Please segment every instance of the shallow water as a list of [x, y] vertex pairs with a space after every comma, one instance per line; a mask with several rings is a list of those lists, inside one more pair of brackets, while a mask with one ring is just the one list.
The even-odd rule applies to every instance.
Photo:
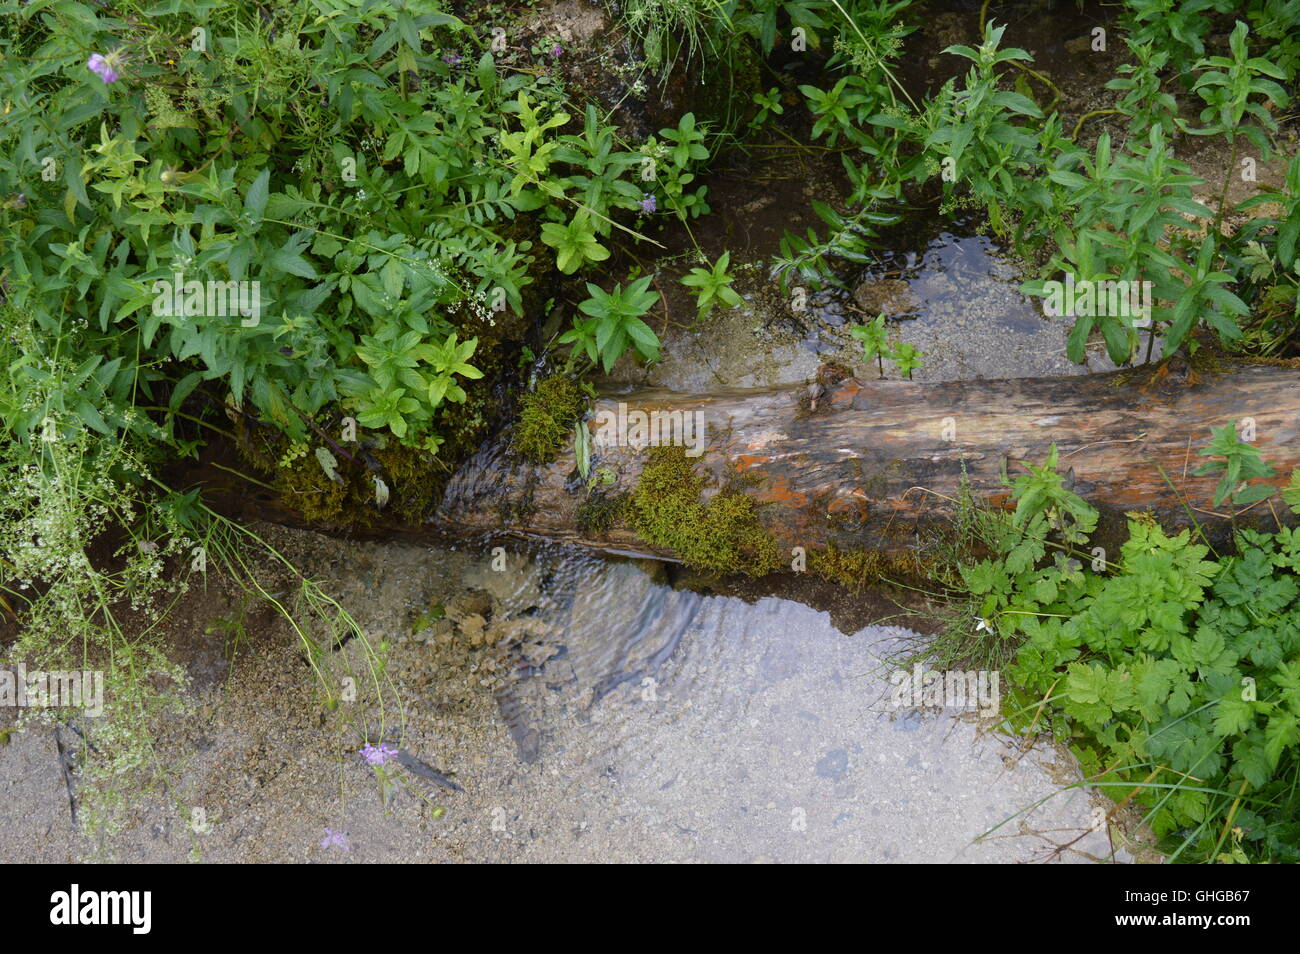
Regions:
[[[894, 705], [890, 658], [914, 635], [893, 627], [868, 627], [848, 635], [833, 627], [827, 615], [787, 599], [765, 598], [754, 603], [672, 590], [632, 563], [607, 563], [555, 549], [529, 565], [516, 588], [494, 603], [493, 624], [525, 614], [554, 626], [542, 667], [515, 667], [501, 715], [509, 724], [526, 726], [520, 756], [568, 780], [564, 798], [591, 801], [590, 784], [603, 794], [584, 821], [594, 833], [631, 824], [695, 861], [939, 861], [1026, 858], [1051, 845], [1050, 838], [1031, 836], [974, 844], [977, 836], [1056, 789], [1059, 770], [1043, 766], [1043, 752], [1021, 759], [1009, 739], [981, 729], [971, 709], [927, 710]], [[1024, 829], [1084, 829], [1091, 822], [1088, 798], [1076, 791], [1052, 801]], [[1105, 838], [1095, 834], [1079, 845], [1085, 850], [1105, 852]]]
[[[328, 713], [292, 636], [256, 626], [234, 665], [239, 677], [201, 689], [195, 714], [163, 728], [158, 755], [174, 771], [167, 794], [132, 794], [138, 815], [111, 847], [120, 860], [477, 861], [1001, 861], [1046, 859], [1058, 845], [1085, 836], [1061, 856], [1074, 862], [1109, 852], [1106, 835], [1090, 831], [1093, 808], [1083, 790], [1052, 794], [1079, 777], [1071, 759], [1042, 743], [1028, 752], [965, 709], [894, 707], [886, 660], [915, 634], [889, 626], [841, 632], [826, 614], [785, 598], [742, 599], [677, 590], [663, 582], [661, 565], [601, 560], [563, 549], [493, 552], [486, 544], [439, 551], [397, 544], [345, 542], [308, 533], [266, 527], [276, 546], [308, 572], [323, 575], [356, 614], [371, 642], [391, 642], [389, 666], [407, 713], [393, 744], [464, 788], [453, 793], [401, 768], [386, 807], [373, 769], [359, 757], [358, 725], [374, 724], [378, 711], [364, 700]], [[48, 733], [34, 728], [3, 748], [4, 804], [31, 806], [22, 816], [0, 815], [0, 859], [61, 860], [83, 857], [91, 847], [69, 827], [67, 795]], [[339, 677], [360, 660], [355, 640], [323, 662]], [[186, 829], [185, 813], [199, 805], [213, 824], [200, 836]], [[347, 834], [347, 849], [319, 846], [325, 827]], [[1045, 803], [978, 842], [979, 836], [1043, 799]], [[446, 618], [415, 624], [420, 612], [436, 604]]]
[[[802, 288], [802, 300], [781, 291], [771, 269], [785, 229], [798, 232], [817, 221], [806, 221], [809, 198], [837, 202], [835, 179], [813, 175], [775, 180], [724, 178], [709, 191], [716, 212], [697, 226], [696, 238], [709, 261], [729, 250], [735, 288], [745, 301], [739, 308], [717, 307], [708, 317], [697, 319], [693, 298], [676, 281], [691, 266], [689, 245], [671, 250], [682, 258], [666, 264], [655, 286], [665, 298], [662, 313], [653, 323], [663, 342], [662, 361], [646, 369], [627, 356], [602, 383], [604, 387], [651, 386], [701, 393], [721, 387], [769, 387], [811, 380], [819, 364], [833, 358], [864, 379], [879, 377], [877, 363], [865, 364], [861, 344], [849, 334], [851, 328], [886, 313], [895, 340], [913, 344], [923, 353], [923, 366], [912, 374], [917, 381], [1071, 375], [1114, 369], [1100, 346], [1090, 348], [1087, 364], [1077, 366], [1064, 357], [1070, 322], [1045, 315], [1037, 301], [1018, 290], [1029, 271], [970, 219], [948, 220], [921, 209], [908, 214], [900, 225], [882, 231], [870, 267], [841, 274], [842, 287]], [[886, 377], [898, 378], [898, 371], [886, 363]]]

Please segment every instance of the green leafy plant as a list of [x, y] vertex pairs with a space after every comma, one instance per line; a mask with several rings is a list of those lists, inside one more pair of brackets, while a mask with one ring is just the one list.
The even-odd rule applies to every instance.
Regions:
[[1035, 102], [1019, 92], [999, 88], [999, 65], [1032, 60], [1024, 49], [1000, 47], [1006, 27], [987, 23], [983, 40], [978, 50], [958, 43], [944, 51], [973, 61], [963, 86], [948, 82], [938, 98], [938, 122], [924, 144], [950, 160], [952, 176], [944, 183], [949, 193], [957, 182], [967, 183], [976, 197], [987, 208], [995, 231], [1006, 228], [1005, 205], [1015, 206], [1023, 181], [1038, 165], [1037, 141], [1024, 124], [1025, 119], [1043, 119], [1043, 112]]
[[886, 355], [891, 353], [888, 343], [888, 333], [884, 314], [880, 314], [868, 324], [857, 325], [850, 329], [850, 335], [862, 343], [864, 354], [864, 360], [868, 362], [873, 358], [877, 359], [880, 378], [884, 378], [883, 360]]
[[764, 93], [754, 93], [752, 100], [753, 104], [759, 109], [750, 120], [748, 125], [752, 129], [761, 128], [771, 117], [784, 115], [784, 109], [781, 100], [779, 87], [772, 87]]
[[1172, 127], [1178, 111], [1178, 105], [1175, 97], [1164, 89], [1160, 73], [1169, 63], [1170, 53], [1166, 50], [1157, 51], [1152, 45], [1137, 42], [1131, 35], [1124, 39], [1136, 62], [1119, 66], [1120, 76], [1106, 83], [1106, 88], [1123, 93], [1116, 103], [1118, 112], [1128, 117], [1130, 132], [1141, 137], [1154, 125]]
[[682, 284], [695, 290], [697, 305], [697, 318], [702, 319], [708, 316], [717, 304], [721, 303], [729, 307], [739, 307], [742, 303], [742, 299], [730, 286], [734, 279], [728, 272], [730, 253], [725, 251], [710, 268], [692, 268], [688, 274], [680, 279]]
[[688, 191], [696, 176], [689, 170], [697, 167], [709, 157], [709, 150], [704, 144], [707, 138], [705, 126], [697, 125], [694, 113], [688, 112], [679, 119], [677, 128], [660, 129], [659, 140], [653, 137], [645, 143], [643, 163], [648, 163], [665, 201], [665, 207], [674, 212], [683, 221], [708, 213], [710, 209], [705, 198], [709, 189], [705, 184]]
[[1259, 449], [1239, 438], [1235, 420], [1212, 432], [1214, 436], [1207, 446], [1200, 451], [1198, 455], [1223, 459], [1210, 461], [1194, 472], [1199, 476], [1222, 472], [1222, 477], [1216, 489], [1214, 503], [1217, 507], [1230, 498], [1237, 505], [1253, 503], [1267, 498], [1277, 490], [1269, 484], [1247, 485], [1253, 479], [1274, 477], [1274, 468], [1262, 459]]
[[1194, 62], [1204, 55], [1205, 49], [1204, 41], [1212, 24], [1206, 12], [1222, 6], [1222, 0], [1125, 0], [1124, 15], [1130, 36], [1134, 43], [1146, 45], [1162, 52], [1176, 75], [1185, 75]]
[[[1295, 654], [1300, 652], [1300, 532], [1288, 527], [1271, 534], [1246, 530], [1238, 535], [1236, 553], [1216, 558], [1186, 530], [1171, 536], [1148, 518], [1129, 519], [1127, 539], [1110, 560], [1097, 548], [1085, 553], [1097, 514], [1067, 488], [1054, 454], [1011, 484], [1018, 511], [1009, 519], [994, 511], [976, 511], [975, 532], [997, 556], [959, 565], [967, 606], [955, 624], [968, 654], [996, 660], [1011, 642], [1016, 661], [1005, 670], [1015, 688], [1006, 707], [1010, 723], [1034, 731], [1048, 728], [1069, 743], [1083, 765], [1089, 782], [1118, 802], [1136, 800], [1170, 860], [1300, 861], [1300, 827], [1295, 820], [1300, 728]], [[1235, 475], [1265, 475], [1256, 455], [1244, 450], [1229, 424], [1204, 452], [1240, 463]], [[1300, 514], [1300, 494], [1291, 509]]]
[[922, 366], [921, 353], [914, 345], [906, 342], [900, 342], [894, 349], [892, 357], [900, 373], [906, 374], [910, 380], [912, 376], [912, 371]]
[[900, 373], [905, 374], [910, 380], [912, 371], [922, 366], [921, 358], [923, 354], [913, 345], [904, 341], [891, 345], [888, 339], [889, 335], [884, 314], [880, 314], [870, 322], [850, 328], [850, 335], [862, 343], [864, 354], [864, 360], [868, 362], [873, 358], [877, 359], [880, 378], [884, 378], [883, 362], [886, 358], [894, 362]]
[[590, 226], [588, 215], [580, 210], [567, 225], [547, 222], [542, 227], [541, 240], [556, 249], [557, 265], [561, 272], [568, 274], [575, 272], [586, 263], [603, 261], [609, 257], [609, 251], [597, 241], [594, 229]]
[[648, 289], [654, 276], [645, 276], [625, 286], [618, 283], [610, 293], [591, 283], [586, 284], [590, 297], [579, 305], [579, 309], [587, 318], [574, 318], [573, 327], [559, 338], [560, 343], [572, 344], [572, 358], [582, 354], [593, 364], [599, 362], [607, 373], [630, 346], [647, 361], [658, 360], [659, 338], [641, 318], [659, 300], [659, 293]]

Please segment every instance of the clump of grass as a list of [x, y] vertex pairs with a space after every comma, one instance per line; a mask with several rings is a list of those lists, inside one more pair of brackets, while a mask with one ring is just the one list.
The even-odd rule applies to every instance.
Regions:
[[623, 21], [642, 42], [648, 68], [652, 72], [668, 74], [679, 54], [688, 59], [714, 52], [715, 36], [719, 26], [727, 21], [726, 13], [716, 0], [631, 0], [624, 8]]
[[741, 572], [757, 577], [774, 571], [782, 564], [776, 542], [759, 522], [754, 500], [733, 490], [723, 490], [704, 503], [699, 499], [706, 480], [695, 473], [683, 447], [654, 447], [637, 485], [629, 497], [625, 511], [629, 525], [648, 542], [671, 549], [687, 567], [716, 573]]
[[967, 592], [961, 569], [997, 551], [1008, 517], [972, 492], [963, 462], [961, 482], [955, 497], [950, 501], [950, 515], [941, 530], [934, 531], [920, 544], [919, 551], [926, 568], [925, 577], [936, 585], [938, 592], [930, 592], [931, 617], [941, 625], [937, 635], [923, 643], [916, 658], [940, 669], [962, 668], [1000, 670], [1014, 660], [1019, 641], [996, 638], [976, 629], [978, 601]]
[[520, 416], [513, 435], [514, 448], [526, 459], [537, 464], [549, 463], [555, 459], [573, 424], [586, 409], [587, 398], [578, 384], [566, 376], [555, 373], [542, 380], [533, 392], [523, 398]]

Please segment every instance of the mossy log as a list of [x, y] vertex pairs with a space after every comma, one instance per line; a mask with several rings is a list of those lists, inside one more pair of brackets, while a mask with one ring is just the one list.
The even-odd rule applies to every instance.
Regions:
[[[897, 557], [915, 552], [931, 535], [950, 526], [964, 476], [972, 493], [999, 507], [1010, 503], [1002, 473], [1025, 473], [1022, 462], [1041, 463], [1056, 443], [1062, 472], [1071, 472], [1072, 489], [1103, 512], [1097, 538], [1105, 546], [1128, 512], [1149, 512], [1170, 529], [1198, 522], [1214, 542], [1227, 539], [1233, 526], [1288, 522], [1287, 510], [1276, 497], [1246, 509], [1212, 506], [1218, 475], [1195, 476], [1212, 430], [1234, 420], [1253, 427], [1254, 443], [1277, 471], [1271, 482], [1281, 486], [1300, 463], [1300, 370], [1249, 364], [1220, 373], [1199, 375], [1182, 364], [1102, 375], [931, 383], [854, 380], [823, 367], [817, 384], [762, 391], [735, 390], [699, 395], [653, 390], [603, 396], [594, 404], [596, 419], [588, 424], [596, 440], [623, 408], [630, 425], [625, 436], [637, 439], [635, 411], [659, 413], [658, 421], [699, 420], [707, 431], [693, 474], [705, 478], [701, 498], [737, 491], [755, 501], [759, 521], [780, 548], [864, 550]], [[551, 465], [528, 464], [510, 449], [507, 438], [482, 449], [452, 478], [435, 522], [450, 531], [505, 531], [618, 553], [678, 558], [671, 550], [647, 540], [625, 521], [592, 521], [590, 514], [619, 495], [634, 493], [651, 451], [619, 444], [593, 447], [590, 468], [600, 478], [591, 492], [577, 474], [573, 437]]]

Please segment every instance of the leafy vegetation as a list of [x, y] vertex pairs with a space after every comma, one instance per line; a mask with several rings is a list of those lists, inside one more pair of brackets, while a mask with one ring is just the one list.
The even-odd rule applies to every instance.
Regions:
[[[1016, 690], [1008, 707], [1012, 724], [1025, 729], [1050, 728], [1079, 754], [1089, 781], [1119, 803], [1134, 800], [1171, 860], [1296, 862], [1300, 857], [1295, 795], [1300, 763], [1300, 696], [1295, 692], [1300, 645], [1300, 532], [1283, 526], [1273, 533], [1242, 529], [1235, 554], [1216, 555], [1188, 529], [1171, 536], [1148, 518], [1130, 514], [1126, 539], [1113, 558], [1090, 544], [1098, 513], [1066, 487], [1053, 450], [1044, 464], [1009, 482], [1016, 508], [1012, 516], [978, 509], [970, 531], [994, 555], [958, 566], [968, 601], [952, 623], [961, 634], [956, 653], [1005, 668]], [[1271, 474], [1228, 425], [1202, 453], [1226, 459], [1224, 499], [1243, 478]], [[1276, 489], [1260, 484], [1242, 499], [1262, 499]]]
[[[706, 128], [689, 116], [645, 142], [628, 143], [594, 107], [571, 108], [563, 84], [543, 71], [504, 70], [473, 28], [433, 0], [378, 5], [347, 0], [289, 0], [269, 5], [57, 2], [0, 1], [0, 110], [0, 351], [9, 373], [0, 392], [7, 530], [0, 566], [0, 610], [15, 617], [24, 635], [4, 655], [48, 667], [109, 661], [113, 721], [95, 743], [120, 791], [162, 770], [148, 758], [147, 715], [184, 697], [180, 676], [154, 640], [137, 638], [121, 620], [124, 605], [153, 614], [138, 625], [152, 634], [180, 594], [215, 571], [268, 599], [254, 565], [265, 544], [208, 510], [194, 493], [163, 486], [157, 475], [218, 437], [255, 471], [235, 477], [286, 493], [310, 517], [343, 527], [391, 504], [408, 519], [423, 519], [455, 462], [490, 432], [494, 387], [509, 370], [535, 285], [608, 259], [612, 232], [641, 242], [634, 226], [660, 206], [684, 218], [708, 211], [693, 173], [707, 157]], [[639, 318], [657, 297], [637, 281], [588, 302], [595, 353], [608, 367], [629, 347], [652, 359], [659, 341]], [[570, 385], [549, 387], [551, 402], [521, 423], [529, 452], [541, 455], [580, 410]], [[303, 602], [275, 603], [309, 644], [331, 604], [313, 583], [303, 582]], [[382, 689], [382, 652], [371, 650], [369, 686]], [[145, 692], [154, 679], [177, 685], [173, 695]]]
[[899, 371], [911, 378], [911, 372], [922, 365], [920, 352], [912, 344], [905, 342], [890, 342], [885, 317], [882, 313], [870, 323], [855, 326], [850, 329], [850, 335], [861, 342], [864, 350], [864, 360], [869, 363], [873, 358], [877, 360], [881, 378], [885, 377], [883, 361], [887, 358], [895, 363]]

